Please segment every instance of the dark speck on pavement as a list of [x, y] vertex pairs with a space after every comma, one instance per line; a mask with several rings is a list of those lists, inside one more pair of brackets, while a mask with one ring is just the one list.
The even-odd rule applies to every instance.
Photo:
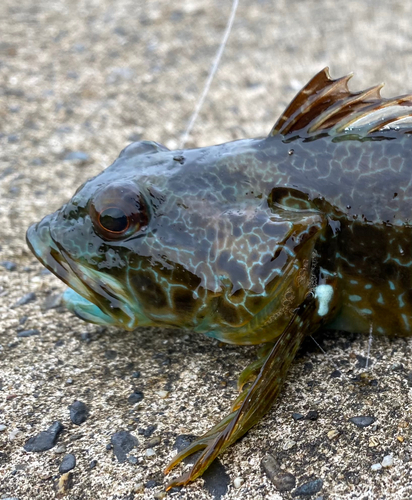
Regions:
[[322, 489], [323, 485], [323, 480], [321, 479], [316, 479], [305, 483], [292, 492], [292, 497], [307, 496], [309, 496], [319, 492]]
[[63, 426], [60, 422], [56, 421], [51, 425], [47, 431], [43, 431], [39, 433], [39, 434], [28, 439], [23, 448], [28, 452], [42, 452], [50, 449], [54, 447], [57, 441], [59, 434], [63, 431]]
[[76, 459], [74, 455], [72, 454], [68, 454], [66, 455], [65, 455], [59, 467], [59, 473], [62, 474], [66, 473], [73, 469], [76, 465]]
[[17, 333], [17, 337], [20, 338], [24, 338], [33, 336], [37, 335], [41, 335], [40, 334], [39, 330], [35, 329], [32, 329], [28, 330], [24, 330]]
[[13, 309], [27, 304], [35, 300], [36, 300], [36, 295], [34, 292], [30, 292], [26, 294], [14, 303], [11, 307]]
[[369, 426], [375, 422], [377, 418], [370, 416], [358, 416], [350, 418], [349, 417], [349, 421], [356, 425], [357, 427], [364, 428]]
[[75, 401], [74, 403], [69, 406], [70, 414], [70, 418], [72, 422], [76, 425], [80, 425], [87, 420], [88, 414], [88, 409], [85, 403], [80, 401]]
[[131, 450], [139, 445], [138, 439], [129, 432], [127, 431], [120, 431], [115, 433], [111, 437], [111, 443], [113, 447], [113, 451], [118, 461], [121, 463], [125, 462], [127, 459], [127, 455]]

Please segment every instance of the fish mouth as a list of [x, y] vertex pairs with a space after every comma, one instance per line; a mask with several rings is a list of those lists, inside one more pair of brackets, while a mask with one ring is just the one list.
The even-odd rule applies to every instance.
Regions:
[[30, 249], [39, 261], [52, 273], [71, 288], [62, 295], [65, 306], [83, 320], [94, 323], [104, 325], [119, 326], [132, 331], [137, 325], [137, 320], [127, 304], [127, 298], [119, 286], [109, 278], [104, 279], [101, 273], [74, 261], [64, 249], [53, 239], [50, 229], [50, 224], [55, 214], [51, 214], [38, 223], [31, 225], [26, 233], [26, 242]]

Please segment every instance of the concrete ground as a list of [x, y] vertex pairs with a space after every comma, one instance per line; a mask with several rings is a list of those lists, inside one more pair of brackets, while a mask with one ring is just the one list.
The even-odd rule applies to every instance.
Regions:
[[[165, 497], [163, 469], [172, 455], [177, 435], [200, 434], [223, 417], [236, 394], [234, 384], [238, 374], [253, 358], [256, 349], [222, 345], [199, 335], [170, 330], [140, 329], [131, 333], [86, 324], [59, 307], [58, 296], [65, 286], [43, 269], [26, 247], [24, 236], [27, 226], [57, 208], [72, 195], [79, 184], [109, 165], [125, 145], [142, 137], [176, 148], [200, 93], [224, 29], [231, 5], [229, 1], [195, 0], [177, 2], [129, 0], [2, 0], [0, 7], [0, 262], [0, 399], [0, 499], [148, 499]], [[411, 340], [374, 339], [371, 349], [371, 366], [365, 369], [367, 338], [337, 332], [318, 337], [325, 354], [309, 339], [291, 369], [286, 387], [270, 414], [224, 454], [208, 477], [168, 495], [177, 499], [289, 499], [306, 483], [320, 491], [306, 498], [343, 499], [406, 499], [412, 497], [411, 390]], [[188, 145], [208, 145], [244, 137], [265, 136], [295, 92], [322, 67], [329, 65], [334, 78], [355, 71], [352, 89], [361, 89], [386, 80], [385, 96], [412, 92], [412, 1], [405, 1], [241, 0], [234, 26], [217, 75]], [[24, 451], [23, 444], [58, 420], [65, 427], [53, 449], [38, 453]], [[291, 491], [279, 493], [260, 463], [270, 453], [297, 484]], [[111, 435], [125, 429], [140, 442], [120, 464], [110, 446]], [[89, 418], [79, 426], [71, 423], [68, 406], [78, 399], [88, 406]], [[59, 466], [65, 454], [74, 454], [77, 464], [69, 474], [59, 474]], [[361, 429], [347, 419], [357, 416], [373, 416], [377, 421]], [[292, 412], [306, 415], [311, 410], [313, 419], [293, 420]], [[133, 405], [128, 398], [132, 393], [145, 396]], [[38, 330], [32, 337], [16, 336], [27, 330]], [[28, 303], [14, 306], [24, 296]]]

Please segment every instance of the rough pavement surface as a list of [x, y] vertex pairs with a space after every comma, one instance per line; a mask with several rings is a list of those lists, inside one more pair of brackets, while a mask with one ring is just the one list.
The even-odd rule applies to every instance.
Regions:
[[[82, 182], [108, 166], [129, 142], [145, 138], [176, 148], [200, 93], [224, 29], [231, 6], [229, 1], [187, 0], [182, 2], [129, 0], [1, 0], [0, 5], [0, 271], [0, 498], [44, 500], [60, 497], [70, 499], [164, 499], [164, 468], [171, 456], [177, 435], [202, 433], [224, 416], [236, 394], [235, 383], [238, 374], [253, 358], [255, 349], [223, 345], [199, 335], [160, 329], [140, 329], [130, 333], [86, 324], [59, 307], [59, 295], [65, 286], [43, 269], [26, 248], [24, 237], [27, 226], [62, 205]], [[411, 426], [412, 340], [373, 339], [370, 364], [366, 367], [367, 338], [331, 332], [318, 337], [324, 353], [309, 338], [292, 367], [286, 387], [270, 414], [222, 456], [209, 476], [167, 496], [178, 499], [282, 499], [295, 498], [352, 499], [412, 498]], [[354, 70], [353, 91], [386, 81], [385, 96], [412, 92], [412, 2], [405, 1], [255, 0], [242, 2], [218, 73], [188, 145], [207, 145], [239, 138], [265, 135], [296, 91], [324, 66], [329, 65], [334, 78]], [[28, 439], [59, 425], [64, 427], [51, 450], [28, 453], [23, 447]], [[114, 453], [112, 442], [121, 447], [127, 459], [120, 464]], [[70, 467], [63, 466], [59, 474], [59, 467], [66, 455], [72, 455]], [[374, 422], [365, 427], [347, 419], [372, 416], [354, 422]], [[78, 409], [68, 409], [76, 401], [85, 404]]]

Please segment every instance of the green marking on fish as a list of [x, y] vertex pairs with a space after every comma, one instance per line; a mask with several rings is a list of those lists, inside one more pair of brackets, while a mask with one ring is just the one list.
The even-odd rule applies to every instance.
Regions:
[[326, 316], [329, 312], [329, 307], [333, 297], [333, 287], [330, 285], [323, 284], [319, 285], [315, 288], [314, 294], [315, 292], [315, 298], [317, 298], [319, 302], [318, 312], [319, 316]]

